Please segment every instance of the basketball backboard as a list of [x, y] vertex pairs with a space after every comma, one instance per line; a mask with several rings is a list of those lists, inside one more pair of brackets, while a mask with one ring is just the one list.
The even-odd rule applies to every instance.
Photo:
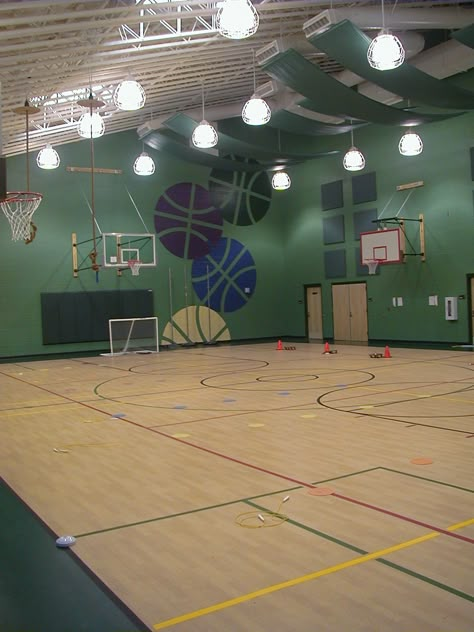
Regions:
[[361, 248], [361, 263], [366, 266], [368, 261], [377, 261], [381, 264], [392, 263], [401, 263], [401, 257], [400, 230], [398, 228], [394, 229], [388, 229], [366, 232], [360, 234]]
[[140, 267], [156, 267], [157, 263], [156, 256], [155, 239], [155, 235], [147, 233], [102, 233], [103, 255], [103, 267], [118, 268], [122, 269], [127, 268], [129, 260], [141, 261]]

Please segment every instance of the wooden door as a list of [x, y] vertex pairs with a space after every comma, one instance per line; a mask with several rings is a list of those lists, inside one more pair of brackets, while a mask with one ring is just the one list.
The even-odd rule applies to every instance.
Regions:
[[350, 317], [350, 305], [349, 284], [338, 284], [332, 286], [333, 314], [334, 338], [337, 340], [351, 340]]
[[321, 290], [320, 286], [306, 287], [307, 324], [308, 339], [313, 340], [313, 339], [322, 340], [323, 336], [322, 317], [322, 309]]
[[338, 340], [364, 342], [368, 340], [367, 303], [365, 283], [358, 283], [354, 284], [336, 284], [332, 286], [333, 308], [334, 338]]

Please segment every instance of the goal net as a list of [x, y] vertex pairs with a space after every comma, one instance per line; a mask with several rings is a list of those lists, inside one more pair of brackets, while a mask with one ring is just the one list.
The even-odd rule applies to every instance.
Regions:
[[110, 353], [104, 355], [112, 356], [130, 353], [155, 353], [159, 352], [158, 334], [158, 321], [157, 317], [149, 317], [145, 318], [109, 319], [109, 325]]

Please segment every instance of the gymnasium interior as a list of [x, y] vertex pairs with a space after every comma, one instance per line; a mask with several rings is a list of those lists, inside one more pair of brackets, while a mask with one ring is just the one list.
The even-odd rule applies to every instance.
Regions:
[[185, 632], [472, 632], [474, 625], [473, 559], [474, 319], [474, 3], [465, 1], [367, 0], [25, 0], [0, 3], [0, 241], [2, 255], [0, 341], [0, 554], [0, 632], [140, 632], [169, 629]]

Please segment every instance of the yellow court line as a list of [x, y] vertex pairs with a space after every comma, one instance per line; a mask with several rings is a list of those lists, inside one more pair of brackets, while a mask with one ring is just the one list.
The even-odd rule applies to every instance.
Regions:
[[[339, 564], [299, 577], [266, 587], [214, 605], [187, 613], [164, 621], [153, 625], [153, 630], [161, 630], [211, 613], [216, 612], [253, 599], [287, 588], [310, 581], [319, 577], [325, 576], [366, 562], [412, 546], [443, 535], [438, 532], [431, 532], [427, 534], [375, 552], [366, 554]], [[450, 526], [445, 530], [452, 531], [474, 524], [474, 518]]]

